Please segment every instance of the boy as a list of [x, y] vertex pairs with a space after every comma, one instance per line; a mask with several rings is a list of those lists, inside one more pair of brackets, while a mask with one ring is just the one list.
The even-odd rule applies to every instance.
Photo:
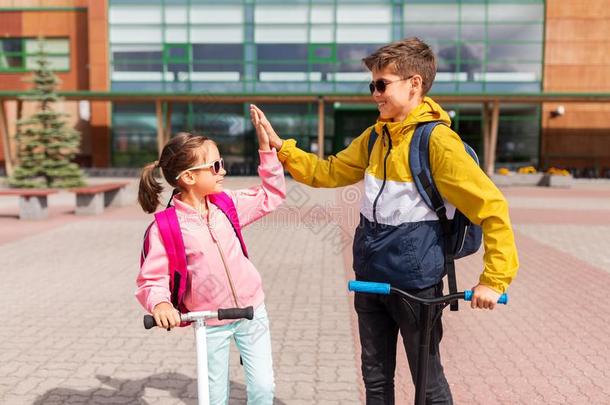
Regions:
[[[471, 307], [492, 309], [515, 275], [518, 267], [517, 253], [505, 198], [467, 153], [459, 136], [449, 128], [450, 118], [442, 108], [426, 95], [432, 86], [436, 71], [435, 57], [429, 46], [416, 38], [409, 38], [382, 47], [362, 61], [372, 73], [371, 93], [380, 113], [378, 121], [368, 128], [343, 151], [323, 161], [297, 148], [294, 140], [281, 141], [263, 114], [263, 123], [270, 137], [270, 144], [277, 149], [279, 158], [296, 181], [315, 187], [339, 187], [352, 184], [364, 179], [364, 195], [361, 208], [360, 223], [355, 233], [353, 249], [353, 266], [358, 280], [388, 282], [415, 295], [428, 298], [442, 295], [444, 267], [443, 242], [437, 215], [425, 205], [414, 184], [408, 163], [409, 143], [418, 123], [441, 120], [445, 125], [435, 126], [430, 141], [430, 168], [437, 188], [447, 203], [448, 217], [452, 218], [455, 206], [474, 223], [482, 226], [485, 250], [484, 269], [474, 290]], [[412, 377], [415, 382], [419, 331], [413, 318], [419, 316], [419, 308], [413, 304], [413, 312], [399, 297], [356, 293], [355, 299], [362, 353], [362, 370], [366, 391], [366, 404], [394, 404], [394, 378], [398, 330], [402, 336]], [[426, 400], [428, 404], [452, 404], [451, 393], [443, 371], [439, 354], [442, 327], [440, 317], [432, 332]], [[373, 128], [378, 136], [369, 156], [369, 138]]]

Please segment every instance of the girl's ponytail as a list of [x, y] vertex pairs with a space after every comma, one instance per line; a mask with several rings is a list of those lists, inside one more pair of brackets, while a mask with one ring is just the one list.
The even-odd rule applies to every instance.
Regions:
[[154, 172], [157, 167], [158, 169], [158, 162], [154, 162], [145, 166], [142, 170], [139, 184], [138, 201], [145, 212], [150, 213], [154, 213], [160, 202], [159, 199], [160, 194], [163, 190], [163, 186], [155, 179]]
[[160, 195], [163, 191], [163, 185], [156, 180], [154, 175], [155, 169], [160, 168], [165, 179], [169, 185], [175, 189], [173, 196], [180, 187], [176, 178], [180, 173], [197, 164], [201, 154], [201, 148], [206, 141], [212, 141], [205, 137], [183, 132], [173, 137], [163, 148], [158, 161], [149, 164], [144, 167], [141, 173], [138, 196], [138, 202], [146, 213], [154, 213], [160, 203]]

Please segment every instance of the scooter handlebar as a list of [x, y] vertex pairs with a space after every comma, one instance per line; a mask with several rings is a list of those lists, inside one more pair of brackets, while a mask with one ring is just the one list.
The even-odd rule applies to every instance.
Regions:
[[[508, 295], [504, 292], [499, 298], [497, 302], [499, 304], [504, 304], [504, 305], [508, 304]], [[464, 300], [467, 301], [471, 301], [472, 299], [473, 291], [471, 290], [468, 290], [464, 291]]]
[[374, 282], [370, 282], [350, 280], [348, 283], [348, 287], [349, 291], [368, 293], [376, 294], [389, 295], [391, 290], [390, 284]]
[[[217, 317], [218, 320], [231, 319], [245, 319], [252, 320], [254, 315], [254, 311], [252, 306], [242, 308], [238, 308], [218, 309], [217, 313], [213, 312], [196, 313], [181, 314], [182, 321], [190, 322], [199, 317], [204, 316], [207, 318]], [[158, 326], [153, 316], [151, 315], [145, 315], [143, 318], [144, 329], [149, 329]]]
[[240, 308], [218, 309], [218, 320], [231, 319], [245, 319], [252, 320], [254, 311], [252, 306], [244, 308]]
[[157, 326], [156, 322], [153, 316], [151, 315], [144, 315], [143, 321], [144, 327], [147, 330]]
[[[348, 283], [348, 290], [356, 292], [376, 294], [389, 295], [393, 290], [390, 284], [384, 283], [362, 281], [350, 280]], [[472, 301], [473, 290], [468, 290], [461, 293], [454, 294], [455, 299], [463, 298], [466, 301]], [[508, 294], [502, 294], [496, 303], [501, 304], [508, 304]], [[429, 301], [431, 300], [422, 299], [415, 297], [411, 297], [415, 300], [423, 302]], [[397, 293], [409, 296], [409, 295], [402, 291], [394, 289]], [[450, 298], [450, 296], [445, 296], [437, 299], [434, 301]], [[459, 295], [463, 294], [463, 296]]]

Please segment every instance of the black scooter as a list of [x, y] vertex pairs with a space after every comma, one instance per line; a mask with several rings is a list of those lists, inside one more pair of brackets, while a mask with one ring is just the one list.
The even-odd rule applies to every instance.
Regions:
[[[356, 281], [352, 280], [348, 282], [348, 289], [355, 292], [388, 295], [393, 293], [399, 295], [408, 301], [420, 304], [420, 330], [421, 330], [418, 355], [418, 366], [416, 378], [415, 393], [415, 405], [425, 405], [426, 397], [426, 391], [429, 357], [429, 347], [432, 328], [438, 319], [443, 309], [453, 301], [461, 299], [471, 301], [473, 292], [469, 290], [465, 291], [429, 299], [417, 297], [399, 289], [393, 287], [389, 284], [372, 282]], [[508, 296], [504, 293], [498, 300], [499, 304], [508, 304]], [[439, 306], [441, 310], [437, 314], [433, 320], [431, 310], [433, 306]]]

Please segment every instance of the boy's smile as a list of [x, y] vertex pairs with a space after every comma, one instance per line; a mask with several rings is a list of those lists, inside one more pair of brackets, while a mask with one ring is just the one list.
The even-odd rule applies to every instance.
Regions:
[[372, 71], [372, 81], [373, 91], [372, 96], [377, 106], [380, 113], [380, 118], [384, 120], [399, 121], [404, 120], [415, 107], [420, 104], [422, 99], [421, 94], [421, 77], [420, 75], [414, 75], [404, 78], [397, 75], [392, 67], [386, 67], [380, 70], [376, 70]]

